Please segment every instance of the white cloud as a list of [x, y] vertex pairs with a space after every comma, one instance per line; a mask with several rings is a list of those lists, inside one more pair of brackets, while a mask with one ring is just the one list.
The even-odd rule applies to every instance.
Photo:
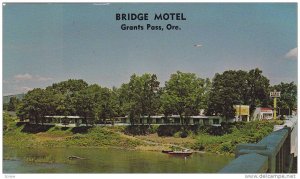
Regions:
[[285, 53], [285, 58], [290, 59], [297, 59], [298, 55], [298, 48], [297, 47], [293, 49], [291, 49], [286, 55]]
[[24, 93], [25, 93], [33, 89], [34, 88], [26, 87], [22, 87], [17, 91]]
[[12, 92], [7, 93], [3, 93], [4, 96], [13, 95], [24, 93], [24, 94], [31, 90], [32, 90], [34, 89], [26, 86], [21, 86], [23, 87], [15, 87], [14, 90], [9, 90]]
[[49, 77], [48, 77], [36, 76], [36, 80], [39, 81], [49, 81], [53, 79]]
[[3, 87], [3, 94], [7, 95], [8, 94], [15, 94], [26, 93], [36, 87], [43, 87], [48, 84], [51, 83], [54, 79], [50, 77], [43, 76], [35, 74], [28, 73], [24, 72], [26, 73], [17, 74], [9, 78], [2, 81]]
[[19, 74], [14, 76], [14, 78], [17, 82], [22, 81], [49, 81], [53, 79], [49, 77], [45, 77], [37, 75], [32, 75], [28, 73], [24, 73], [26, 74]]
[[92, 4], [98, 6], [96, 5], [100, 6], [103, 6], [110, 5], [110, 3], [96, 3]]
[[19, 74], [14, 76], [14, 79], [18, 81], [22, 81], [31, 80], [32, 79], [32, 75], [31, 75], [27, 73], [23, 74]]

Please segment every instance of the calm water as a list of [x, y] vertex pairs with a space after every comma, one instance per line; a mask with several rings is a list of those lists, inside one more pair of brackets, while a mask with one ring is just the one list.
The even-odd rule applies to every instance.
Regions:
[[[38, 149], [27, 148], [23, 149], [8, 148], [4, 147], [4, 159], [10, 159], [3, 161], [3, 173], [215, 173], [231, 161], [233, 157], [208, 154], [203, 154], [193, 153], [190, 157], [186, 158], [170, 156], [159, 152], [137, 151], [132, 151], [112, 149], [86, 149], [72, 148]], [[80, 160], [69, 160], [68, 157], [72, 155], [78, 156], [86, 159]], [[43, 161], [52, 161], [52, 163], [43, 163]], [[38, 162], [30, 162], [33, 160], [40, 161]]]

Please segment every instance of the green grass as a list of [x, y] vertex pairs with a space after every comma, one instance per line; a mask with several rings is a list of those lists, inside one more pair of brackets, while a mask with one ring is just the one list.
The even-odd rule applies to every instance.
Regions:
[[16, 124], [18, 120], [17, 116], [11, 115], [10, 113], [6, 112], [4, 112], [3, 115], [3, 130], [4, 132], [7, 131], [13, 130], [17, 128]]
[[[106, 127], [81, 128], [77, 130], [73, 128], [68, 128], [55, 126], [50, 128], [46, 131], [33, 133], [24, 132], [25, 125], [17, 125], [18, 118], [8, 113], [4, 113], [3, 118], [3, 122], [4, 126], [3, 131], [3, 142], [5, 146], [20, 147], [91, 147], [103, 147], [107, 148], [111, 147], [115, 148], [134, 149], [138, 146], [147, 145], [127, 132], [131, 131], [142, 134], [136, 134], [146, 136], [149, 134], [157, 132], [163, 134], [163, 131], [168, 131], [165, 133], [169, 134], [170, 126], [164, 127], [155, 126], [148, 128], [143, 127], [142, 129], [135, 127], [122, 126]], [[222, 128], [217, 130], [211, 127], [203, 127], [186, 129], [177, 128], [179, 129], [172, 131], [174, 139], [183, 137], [183, 133], [189, 137], [183, 140], [195, 139], [196, 142], [191, 142], [187, 144], [181, 143], [186, 147], [196, 150], [204, 151], [214, 153], [220, 153], [224, 154], [234, 153], [237, 144], [244, 143], [255, 143], [259, 141], [264, 137], [271, 133], [275, 124], [279, 124], [283, 121], [256, 121], [252, 122], [241, 122], [222, 126]], [[163, 144], [171, 143], [170, 141], [164, 140], [159, 140]], [[165, 138], [158, 135], [158, 139], [163, 139]]]
[[51, 128], [45, 133], [57, 136], [72, 135], [73, 133], [71, 131], [72, 128], [70, 128], [64, 129], [64, 127], [56, 126]]
[[131, 139], [124, 136], [119, 133], [125, 129], [121, 127], [112, 128], [108, 127], [97, 127], [89, 128], [86, 133], [73, 133], [71, 128], [67, 128], [55, 126], [44, 132], [32, 133], [26, 133], [22, 131], [24, 129], [25, 125], [16, 126], [18, 120], [17, 117], [12, 116], [7, 113], [4, 113], [4, 133], [3, 137], [4, 145], [8, 146], [17, 147], [110, 147], [132, 149], [141, 144], [138, 140]]
[[5, 145], [9, 145], [22, 147], [26, 147], [32, 145], [34, 140], [35, 140], [35, 136], [29, 135], [28, 135], [25, 133], [21, 132], [23, 126], [19, 127], [16, 125], [18, 120], [19, 119], [15, 116], [10, 115], [10, 114], [5, 112], [4, 114], [3, 112], [3, 144]]
[[140, 144], [139, 142], [122, 136], [118, 133], [115, 132], [108, 127], [93, 127], [95, 128], [90, 128], [87, 134], [75, 134], [71, 136], [66, 138], [64, 142], [66, 146], [79, 146], [86, 147], [90, 146], [99, 147], [105, 147], [114, 146], [120, 148], [133, 148]]
[[231, 133], [226, 134], [219, 136], [210, 135], [204, 132], [194, 136], [197, 141], [192, 147], [197, 150], [205, 151], [215, 153], [234, 153], [237, 144], [246, 143], [256, 143], [269, 134], [273, 131], [273, 126], [281, 122], [267, 121], [256, 121], [252, 122], [243, 123], [245, 122], [236, 123], [230, 127]]

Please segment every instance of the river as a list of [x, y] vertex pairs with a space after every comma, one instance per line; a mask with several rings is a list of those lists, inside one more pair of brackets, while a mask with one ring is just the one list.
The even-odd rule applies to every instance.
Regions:
[[[3, 173], [215, 173], [231, 161], [235, 157], [201, 153], [195, 153], [186, 158], [170, 156], [164, 153], [147, 151], [134, 151], [115, 149], [82, 148], [52, 148], [48, 149], [42, 148], [23, 148], [21, 149], [4, 147], [3, 154]], [[85, 159], [68, 160], [68, 157], [72, 155], [78, 156]]]

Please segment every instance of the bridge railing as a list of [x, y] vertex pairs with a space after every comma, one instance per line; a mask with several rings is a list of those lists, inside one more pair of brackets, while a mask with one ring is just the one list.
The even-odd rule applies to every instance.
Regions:
[[294, 155], [291, 151], [291, 144], [294, 144], [294, 136], [292, 139], [290, 135], [296, 133], [297, 128], [295, 128], [298, 122], [293, 122], [292, 125], [285, 125], [281, 127], [283, 128], [277, 126], [277, 128], [282, 128], [273, 132], [269, 135], [264, 138], [259, 142], [255, 144], [241, 144], [237, 145], [236, 149], [235, 154], [236, 159], [223, 168], [219, 173], [287, 173], [291, 172], [293, 159]]

